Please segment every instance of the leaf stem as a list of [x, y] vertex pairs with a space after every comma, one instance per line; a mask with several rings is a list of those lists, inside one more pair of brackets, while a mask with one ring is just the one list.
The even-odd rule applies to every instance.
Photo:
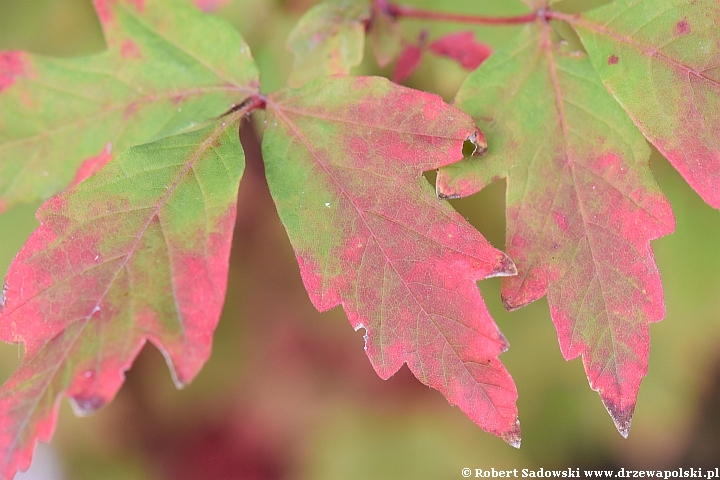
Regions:
[[564, 21], [572, 25], [577, 24], [580, 17], [580, 15], [576, 14], [568, 14], [551, 10], [544, 11], [544, 17], [548, 20], [557, 20]]
[[548, 11], [541, 10], [518, 16], [504, 17], [497, 17], [473, 15], [448, 13], [421, 9], [409, 6], [389, 3], [385, 0], [377, 0], [376, 4], [377, 8], [382, 10], [396, 18], [409, 18], [481, 25], [510, 25], [530, 23], [540, 18], [547, 17]]
[[248, 97], [242, 102], [238, 104], [234, 105], [227, 111], [219, 117], [224, 117], [236, 112], [240, 111], [241, 113], [237, 116], [243, 116], [257, 109], [264, 109], [266, 104], [266, 100], [265, 96], [258, 93]]

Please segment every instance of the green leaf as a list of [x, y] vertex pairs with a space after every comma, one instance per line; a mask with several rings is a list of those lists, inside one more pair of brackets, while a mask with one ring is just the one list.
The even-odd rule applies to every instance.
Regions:
[[0, 210], [24, 202], [47, 198], [68, 186], [82, 162], [103, 152], [109, 143], [116, 154], [134, 145], [151, 141], [183, 131], [220, 115], [258, 90], [258, 74], [248, 47], [233, 28], [220, 20], [201, 13], [184, 0], [96, 0], [95, 4], [106, 36], [109, 50], [99, 55], [66, 59], [51, 58], [19, 52], [0, 53]]
[[287, 46], [294, 55], [294, 67], [288, 82], [290, 87], [299, 87], [313, 80], [324, 76], [349, 74], [351, 68], [358, 65], [362, 62], [364, 52], [365, 24], [370, 20], [370, 8], [366, 3], [349, 0], [339, 0], [320, 3], [305, 13], [288, 37]]
[[[381, 68], [388, 66], [398, 55], [402, 48], [402, 31], [397, 20], [384, 9], [374, 7], [373, 11], [371, 25], [369, 33], [373, 50], [378, 64]], [[377, 2], [373, 5], [377, 6]]]

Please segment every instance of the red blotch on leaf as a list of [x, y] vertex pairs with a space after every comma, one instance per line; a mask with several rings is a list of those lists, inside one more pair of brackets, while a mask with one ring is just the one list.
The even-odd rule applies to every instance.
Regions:
[[112, 144], [108, 143], [101, 153], [96, 156], [88, 158], [81, 164], [71, 185], [72, 188], [99, 171], [111, 160], [112, 156], [111, 154]]
[[480, 66], [492, 53], [492, 48], [485, 44], [476, 41], [473, 33], [468, 31], [449, 34], [442, 37], [430, 44], [429, 49], [437, 55], [444, 56], [456, 60], [464, 68], [468, 70], [473, 70]]
[[8, 51], [6, 52], [0, 52], [0, 92], [12, 86], [17, 78], [21, 76], [25, 73], [25, 66], [26, 60], [24, 52], [16, 51]]
[[568, 229], [569, 225], [568, 219], [567, 219], [566, 215], [556, 211], [553, 211], [552, 214], [553, 218], [555, 221], [557, 225], [562, 231], [566, 231]]
[[108, 24], [114, 22], [114, 15], [112, 11], [114, 5], [119, 2], [128, 3], [134, 5], [139, 14], [143, 12], [145, 8], [145, 0], [94, 0], [95, 9], [102, 24]]
[[610, 56], [609, 56], [607, 61], [608, 65], [614, 65], [618, 64], [619, 60], [618, 56], [612, 55]]
[[196, 7], [203, 11], [207, 12], [211, 12], [218, 9], [227, 4], [230, 0], [193, 0]]
[[690, 33], [691, 29], [689, 24], [686, 19], [683, 19], [676, 24], [676, 31], [677, 35], [686, 35]]
[[131, 40], [125, 40], [122, 45], [120, 53], [122, 58], [131, 59], [137, 59], [142, 57], [141, 53], [136, 43]]

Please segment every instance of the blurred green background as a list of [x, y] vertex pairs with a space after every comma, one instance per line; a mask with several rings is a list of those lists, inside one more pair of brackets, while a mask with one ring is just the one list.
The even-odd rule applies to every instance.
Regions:
[[[405, 368], [388, 381], [378, 379], [364, 354], [362, 333], [353, 331], [339, 308], [321, 315], [313, 309], [302, 286], [292, 252], [264, 183], [256, 138], [245, 131], [248, 167], [241, 186], [227, 300], [210, 361], [192, 385], [176, 392], [162, 357], [152, 346], [142, 352], [115, 401], [91, 418], [76, 419], [65, 401], [51, 447], [42, 447], [38, 458], [55, 460], [66, 479], [450, 479], [461, 478], [461, 468], [653, 468], [718, 466], [720, 429], [720, 251], [720, 213], [706, 206], [656, 151], [650, 163], [677, 216], [677, 232], [653, 243], [666, 292], [667, 318], [653, 327], [650, 372], [642, 386], [629, 440], [620, 437], [595, 392], [590, 391], [580, 360], [563, 361], [545, 300], [510, 314], [502, 310], [498, 278], [479, 283], [491, 312], [512, 346], [501, 358], [517, 382], [523, 441], [520, 451], [481, 431], [457, 409], [449, 406], [441, 395], [417, 382]], [[44, 54], [68, 56], [100, 52], [104, 47], [101, 31], [89, 0], [0, 0], [0, 50], [21, 49]], [[265, 92], [282, 88], [293, 61], [283, 44], [296, 19], [315, 2], [311, 0], [228, 0], [213, 13], [230, 21], [246, 38], [259, 64]], [[470, 198], [452, 202], [498, 248], [504, 248], [504, 182], [499, 182]], [[467, 73], [448, 60], [427, 57], [406, 84], [452, 98]], [[3, 276], [12, 258], [35, 227], [34, 212], [39, 205], [27, 205], [0, 215], [0, 272]], [[430, 39], [446, 32], [473, 29], [479, 39], [498, 47], [517, 30], [513, 27], [478, 27], [403, 21], [405, 37], [413, 40], [426, 27]], [[527, 10], [518, 0], [476, 1], [446, 0], [442, 10], [493, 15], [521, 13]], [[0, 376], [6, 380], [20, 362], [21, 350], [15, 345], [0, 345]], [[358, 73], [389, 75], [390, 69], [378, 70], [369, 51]], [[591, 3], [568, 0], [559, 4], [568, 11], [578, 11]], [[431, 0], [417, 0], [409, 4], [439, 9]], [[31, 479], [53, 478], [35, 471]]]

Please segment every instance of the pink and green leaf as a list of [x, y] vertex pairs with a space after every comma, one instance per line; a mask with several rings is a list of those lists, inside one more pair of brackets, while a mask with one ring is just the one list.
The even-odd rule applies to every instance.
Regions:
[[178, 388], [192, 380], [210, 355], [212, 336], [223, 305], [239, 182], [244, 168], [244, 158], [237, 134], [238, 122], [233, 120], [133, 148], [111, 160], [104, 169], [70, 190], [47, 201], [37, 213], [40, 225], [14, 260], [7, 275], [0, 304], [0, 340], [25, 344], [25, 356], [19, 369], [0, 389], [0, 477], [11, 478], [17, 470], [27, 469], [36, 441], [48, 441], [54, 431], [60, 399], [66, 395], [79, 415], [91, 413], [111, 400], [124, 381], [124, 374], [148, 339], [164, 353]]
[[370, 21], [370, 8], [368, 4], [351, 0], [338, 0], [321, 3], [310, 9], [300, 20], [288, 37], [287, 47], [294, 55], [294, 67], [287, 84], [292, 87], [299, 87], [315, 79], [333, 75], [348, 75], [352, 67], [359, 65], [363, 60], [366, 24]]
[[84, 161], [102, 154], [109, 143], [116, 154], [134, 145], [144, 143], [177, 133], [222, 114], [258, 90], [258, 73], [247, 46], [232, 27], [221, 20], [202, 14], [186, 0], [94, 0], [103, 27], [108, 46], [107, 52], [87, 57], [58, 59], [20, 52], [0, 52], [0, 206], [7, 207], [24, 202], [47, 198], [67, 187]]
[[606, 86], [650, 142], [669, 160], [698, 194], [711, 206], [720, 209], [720, 72], [720, 44], [717, 39], [720, 26], [720, 9], [716, 0], [617, 0], [607, 5], [583, 15], [567, 17], [580, 36], [596, 69]]
[[581, 355], [591, 387], [599, 393], [621, 434], [628, 434], [641, 379], [646, 375], [650, 342], [649, 324], [664, 318], [664, 304], [659, 274], [649, 241], [674, 231], [674, 220], [669, 204], [652, 177], [648, 164], [650, 150], [643, 137], [603, 86], [586, 55], [567, 51], [554, 43], [550, 24], [539, 19], [470, 75], [457, 94], [456, 105], [471, 115], [486, 134], [490, 152], [482, 158], [472, 158], [440, 170], [437, 180], [438, 194], [448, 197], [466, 196], [501, 178], [507, 178], [507, 252], [517, 265], [519, 275], [503, 279], [502, 294], [506, 309], [520, 308], [546, 295], [563, 354], [569, 360]]
[[515, 268], [506, 255], [495, 249], [444, 201], [437, 199], [421, 173], [451, 163], [461, 156], [464, 140], [482, 141], [471, 119], [436, 96], [400, 87], [378, 77], [335, 77], [297, 89], [279, 92], [267, 98], [266, 129], [263, 139], [263, 153], [270, 190], [299, 262], [302, 279], [315, 307], [323, 311], [342, 304], [353, 328], [366, 330], [366, 352], [379, 376], [386, 380], [404, 364], [424, 383], [440, 391], [483, 429], [519, 446], [515, 383], [497, 358], [508, 346], [488, 312], [475, 283], [481, 278], [514, 274]]

